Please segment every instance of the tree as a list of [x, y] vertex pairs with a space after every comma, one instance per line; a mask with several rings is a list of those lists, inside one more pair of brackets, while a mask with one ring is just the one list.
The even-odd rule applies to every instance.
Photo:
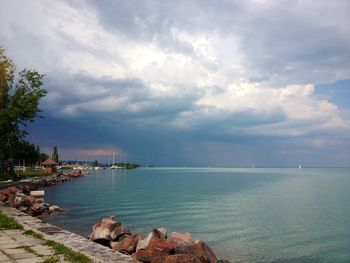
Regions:
[[58, 164], [59, 162], [59, 158], [57, 146], [54, 146], [52, 155], [52, 159]]
[[24, 140], [24, 138], [27, 134], [25, 127], [35, 119], [40, 111], [39, 106], [39, 102], [48, 92], [42, 87], [43, 83], [42, 80], [43, 76], [37, 72], [38, 71], [25, 69], [19, 72], [18, 76], [16, 78], [15, 70], [15, 66], [11, 60], [6, 57], [4, 49], [0, 48], [0, 160], [3, 159], [14, 158], [16, 153]]

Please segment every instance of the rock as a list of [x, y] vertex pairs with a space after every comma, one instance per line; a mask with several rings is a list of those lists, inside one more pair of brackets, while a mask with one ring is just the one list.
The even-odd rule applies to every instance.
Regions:
[[191, 237], [191, 234], [189, 232], [181, 233], [177, 232], [173, 232], [170, 234], [170, 238], [173, 239], [180, 240], [185, 243], [192, 243], [193, 241]]
[[[142, 261], [151, 262], [157, 258], [166, 256], [172, 254], [174, 254], [174, 247], [176, 244], [171, 240], [163, 239], [156, 236], [153, 236], [150, 240], [148, 246], [144, 249], [140, 249], [136, 252], [135, 256], [136, 260]], [[141, 242], [143, 241], [139, 241], [139, 243]]]
[[31, 205], [29, 209], [29, 213], [30, 215], [35, 216], [42, 215], [45, 211], [45, 207], [38, 203], [35, 203]]
[[105, 218], [104, 218], [96, 223], [94, 224], [92, 233], [90, 236], [90, 240], [95, 241], [93, 242], [99, 243], [106, 246], [110, 246], [110, 241], [114, 240], [120, 235], [119, 228], [121, 224], [117, 219], [115, 216], [110, 216]]
[[23, 206], [21, 206], [17, 209], [19, 210], [23, 212], [29, 211], [27, 210], [30, 208]]
[[139, 241], [137, 245], [136, 251], [137, 251], [141, 249], [145, 249], [148, 245], [151, 239], [151, 238], [155, 236], [159, 238], [164, 239], [166, 238], [166, 229], [164, 228], [159, 228], [157, 229], [153, 229], [148, 235], [145, 239]]
[[37, 200], [33, 197], [24, 195], [18, 195], [18, 192], [15, 197], [13, 206], [17, 208], [21, 206], [29, 207]]
[[216, 263], [217, 261], [217, 259], [214, 253], [213, 252], [205, 242], [201, 241], [196, 241], [195, 244], [190, 247], [189, 248], [189, 253], [193, 255], [199, 259], [202, 263]]
[[48, 209], [50, 213], [55, 212], [57, 212], [62, 210], [59, 206], [55, 205], [49, 205]]
[[232, 263], [230, 261], [223, 259], [219, 260], [218, 259], [217, 263]]
[[135, 234], [126, 236], [123, 238], [118, 242], [111, 242], [110, 244], [111, 248], [120, 252], [125, 253], [130, 255], [136, 251], [136, 247], [138, 242], [144, 238], [143, 236]]
[[25, 199], [22, 204], [24, 206], [29, 207], [36, 202], [36, 198], [31, 196], [26, 196]]
[[9, 189], [11, 188], [7, 188], [7, 189], [2, 190], [0, 193], [1, 194], [7, 197], [7, 198], [12, 195], [13, 195], [13, 192]]
[[114, 232], [115, 238], [114, 237], [113, 241], [117, 241], [121, 239], [122, 237], [126, 235], [130, 235], [132, 234], [128, 228], [120, 226], [120, 227], [115, 230]]
[[5, 203], [6, 205], [11, 206], [13, 207], [14, 205], [15, 196], [12, 194], [13, 195], [9, 195]]
[[10, 187], [7, 189], [11, 192], [13, 193], [11, 194], [14, 194], [19, 191], [20, 191], [18, 188], [14, 187]]
[[7, 196], [3, 194], [0, 193], [0, 200], [1, 202], [5, 202], [7, 200]]
[[22, 196], [15, 196], [13, 206], [17, 208], [21, 206], [24, 199]]
[[202, 262], [195, 257], [195, 256], [188, 254], [177, 254], [173, 255], [170, 255], [163, 257], [156, 258], [156, 259], [151, 262], [153, 263], [200, 263]]
[[187, 232], [184, 233], [172, 232], [169, 238], [170, 239], [176, 242], [175, 251], [175, 253], [179, 253], [180, 254], [184, 253], [188, 253], [188, 248], [195, 244], [193, 239], [191, 239], [191, 234]]
[[156, 236], [162, 239], [166, 239], [167, 237], [167, 232], [166, 228], [155, 228], [152, 230], [154, 234], [154, 236]]
[[32, 188], [34, 187], [27, 183], [23, 183], [17, 186], [17, 188], [21, 190], [23, 193], [28, 194], [29, 194], [30, 191], [35, 189]]

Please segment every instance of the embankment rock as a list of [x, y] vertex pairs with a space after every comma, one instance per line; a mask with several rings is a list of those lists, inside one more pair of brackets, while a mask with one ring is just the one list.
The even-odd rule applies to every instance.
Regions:
[[131, 255], [132, 254], [136, 251], [136, 247], [138, 242], [144, 238], [143, 236], [135, 234], [131, 235], [127, 235], [117, 242], [111, 242], [110, 244], [111, 248], [120, 252]]
[[104, 218], [96, 223], [94, 224], [92, 233], [90, 236], [90, 240], [95, 241], [93, 242], [99, 243], [106, 246], [110, 246], [110, 242], [113, 241], [117, 241], [116, 239], [121, 237], [126, 234], [131, 234], [129, 230], [126, 228], [121, 227], [121, 223], [119, 222], [115, 216], [109, 216], [105, 218]]

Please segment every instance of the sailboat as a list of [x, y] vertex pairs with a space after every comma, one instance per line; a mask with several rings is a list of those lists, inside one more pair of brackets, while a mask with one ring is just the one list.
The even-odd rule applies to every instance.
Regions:
[[299, 163], [299, 167], [297, 168], [301, 169], [302, 167]]
[[115, 162], [115, 154], [113, 154], [113, 159], [112, 166], [109, 168], [114, 169], [120, 169], [123, 168], [119, 166], [114, 164]]

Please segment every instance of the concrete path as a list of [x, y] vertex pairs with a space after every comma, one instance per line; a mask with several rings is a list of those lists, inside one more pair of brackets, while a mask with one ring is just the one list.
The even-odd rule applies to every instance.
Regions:
[[[24, 230], [0, 230], [0, 263], [38, 263], [42, 262], [49, 257], [54, 255], [54, 251], [48, 246], [44, 245], [45, 241], [29, 236], [24, 235]], [[61, 258], [59, 262], [66, 262]]]
[[[15, 219], [19, 223], [26, 229], [33, 230], [37, 232], [42, 233], [46, 240], [52, 240], [62, 244], [75, 251], [80, 252], [91, 258], [94, 262], [113, 263], [138, 263], [131, 256], [123, 254], [117, 251], [103, 246], [93, 242], [81, 236], [60, 228], [44, 222], [37, 218], [28, 215], [12, 207], [8, 207], [0, 206], [0, 210], [6, 215]], [[39, 261], [8, 261], [11, 262], [41, 262]], [[3, 232], [6, 240], [10, 240], [6, 236], [7, 230]], [[5, 256], [8, 257], [5, 250]], [[0, 263], [4, 263], [1, 260], [0, 258]]]

